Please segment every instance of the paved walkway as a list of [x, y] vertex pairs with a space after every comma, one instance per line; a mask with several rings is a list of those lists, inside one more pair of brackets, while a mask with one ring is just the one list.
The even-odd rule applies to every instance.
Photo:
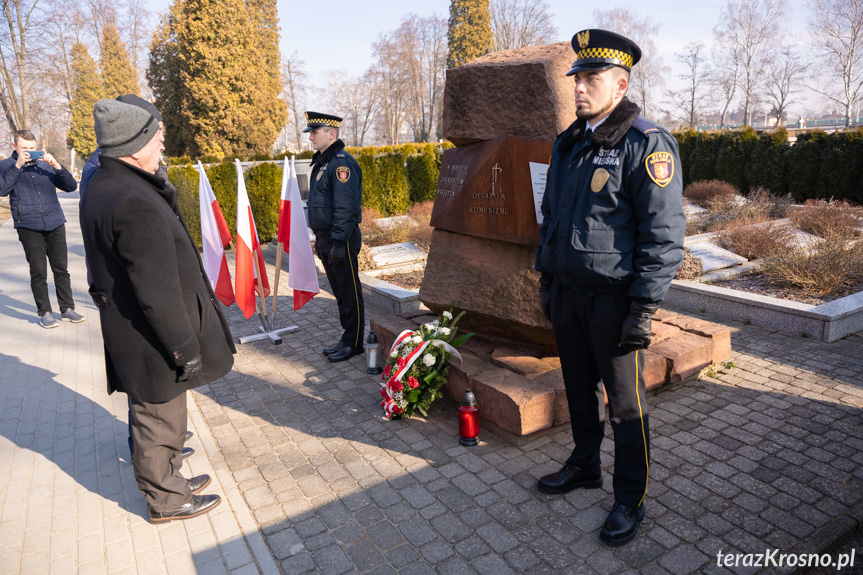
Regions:
[[[283, 273], [279, 309], [301, 329], [276, 347], [264, 342], [240, 346], [234, 369], [225, 379], [190, 393], [190, 428], [196, 432], [186, 474], [210, 473], [215, 481], [206, 491], [226, 496], [216, 511], [193, 520], [153, 526], [146, 521], [146, 504], [136, 487], [128, 459], [125, 395], [106, 395], [98, 315], [86, 292], [82, 247], [77, 222], [77, 196], [62, 199], [68, 219], [70, 269], [77, 308], [89, 321], [48, 331], [37, 326], [24, 256], [10, 221], [0, 231], [0, 574], [81, 573], [487, 573], [755, 573], [758, 567], [717, 567], [717, 553], [818, 552], [863, 520], [863, 337], [858, 334], [829, 345], [732, 323], [733, 366], [650, 397], [652, 460], [646, 519], [638, 539], [616, 550], [603, 545], [596, 534], [611, 505], [612, 442], [603, 443], [605, 488], [552, 497], [536, 492], [536, 478], [557, 469], [570, 452], [571, 436], [565, 431], [516, 448], [485, 432], [480, 447], [468, 449], [458, 445], [456, 411], [441, 403], [427, 419], [390, 422], [381, 420], [377, 380], [365, 374], [362, 357], [331, 366], [318, 351], [338, 335], [335, 300], [325, 292], [294, 314]], [[234, 308], [227, 311], [235, 336], [250, 334], [257, 328]], [[863, 569], [863, 549], [857, 549], [856, 570]], [[367, 318], [383, 312], [370, 308]]]

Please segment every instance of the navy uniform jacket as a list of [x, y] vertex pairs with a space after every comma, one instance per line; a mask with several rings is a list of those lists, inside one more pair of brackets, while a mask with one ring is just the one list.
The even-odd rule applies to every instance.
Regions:
[[329, 232], [334, 241], [347, 242], [362, 219], [362, 175], [359, 165], [351, 155], [344, 151], [345, 144], [339, 139], [329, 146], [323, 153], [317, 152], [312, 159], [313, 167], [310, 178], [310, 188], [308, 202], [309, 227], [317, 234]]
[[35, 166], [24, 166], [20, 169], [15, 166], [18, 158], [17, 152], [13, 152], [12, 156], [0, 162], [0, 196], [10, 195], [10, 205], [15, 228], [21, 228], [36, 231], [47, 232], [55, 230], [64, 224], [66, 220], [57, 196], [57, 189], [67, 192], [74, 192], [78, 185], [72, 174], [64, 167], [57, 171], [44, 161], [38, 160]]
[[580, 287], [629, 286], [629, 297], [644, 303], [657, 303], [663, 300], [683, 256], [685, 221], [682, 205], [682, 179], [677, 141], [665, 130], [639, 115], [640, 109], [625, 98], [596, 130], [590, 143], [585, 137], [585, 120], [578, 120], [556, 138], [548, 171], [546, 190], [541, 207], [543, 216], [535, 267], [545, 278]]

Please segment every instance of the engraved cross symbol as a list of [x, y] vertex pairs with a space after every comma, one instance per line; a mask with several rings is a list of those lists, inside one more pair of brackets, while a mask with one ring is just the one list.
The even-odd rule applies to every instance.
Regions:
[[501, 189], [500, 176], [502, 173], [502, 169], [497, 162], [492, 169], [492, 193], [495, 193]]

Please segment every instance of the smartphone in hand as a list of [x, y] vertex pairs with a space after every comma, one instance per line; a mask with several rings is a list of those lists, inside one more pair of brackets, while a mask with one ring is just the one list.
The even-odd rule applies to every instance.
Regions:
[[44, 158], [44, 151], [40, 150], [32, 150], [34, 151], [29, 151], [29, 156], [31, 160], [40, 160]]

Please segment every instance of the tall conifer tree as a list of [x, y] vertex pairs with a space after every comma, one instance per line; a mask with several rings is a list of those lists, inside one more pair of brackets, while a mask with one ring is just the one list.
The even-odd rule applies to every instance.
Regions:
[[181, 0], [177, 0], [163, 17], [154, 32], [150, 48], [150, 57], [146, 77], [155, 98], [154, 103], [162, 115], [165, 128], [165, 153], [170, 156], [181, 156], [188, 153], [194, 144], [188, 125], [188, 115], [183, 112], [185, 92], [184, 84], [180, 81], [182, 66], [179, 56], [179, 48], [177, 38], [177, 17], [179, 13]]
[[140, 95], [140, 91], [135, 73], [130, 61], [128, 52], [113, 23], [105, 23], [102, 36], [100, 66], [105, 97], [112, 99], [125, 94], [133, 94]]
[[71, 48], [71, 59], [73, 92], [70, 104], [71, 112], [71, 123], [67, 136], [67, 144], [85, 157], [89, 156], [97, 147], [93, 119], [93, 108], [97, 100], [102, 97], [102, 85], [95, 61], [90, 55], [85, 45], [79, 42]]
[[452, 68], [465, 64], [492, 51], [494, 43], [489, 7], [489, 0], [451, 0], [450, 13], [448, 24], [448, 50], [447, 67]]

